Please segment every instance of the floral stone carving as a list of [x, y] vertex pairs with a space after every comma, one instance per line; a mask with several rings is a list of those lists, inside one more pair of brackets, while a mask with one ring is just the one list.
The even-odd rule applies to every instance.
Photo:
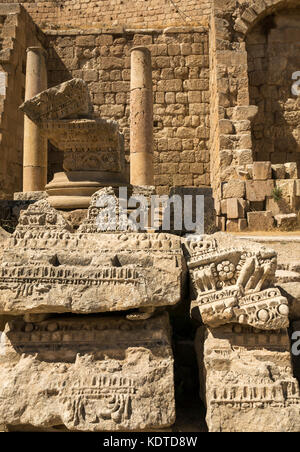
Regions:
[[215, 327], [231, 322], [249, 325], [266, 330], [284, 328], [288, 326], [288, 303], [286, 298], [282, 296], [278, 288], [274, 287], [275, 272], [277, 265], [276, 253], [258, 244], [238, 240], [221, 233], [211, 236], [207, 236], [199, 240], [189, 240], [185, 242], [186, 255], [191, 278], [192, 300], [191, 307], [192, 315], [197, 317], [200, 312], [202, 322], [211, 327]]

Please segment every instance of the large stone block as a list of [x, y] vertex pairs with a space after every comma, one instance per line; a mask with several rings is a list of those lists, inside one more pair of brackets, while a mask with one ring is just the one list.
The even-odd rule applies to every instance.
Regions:
[[226, 210], [228, 219], [233, 219], [244, 218], [245, 214], [246, 202], [244, 199], [240, 198], [230, 198], [228, 199], [227, 200], [227, 206]]
[[272, 173], [271, 162], [254, 162], [253, 165], [253, 180], [263, 180], [261, 181], [267, 180], [272, 178]]
[[34, 324], [16, 320], [8, 323], [1, 341], [0, 372], [0, 381], [5, 382], [0, 389], [0, 424], [8, 429], [39, 429], [43, 431], [134, 431], [159, 429], [171, 426], [175, 420], [174, 383], [173, 378], [173, 359], [170, 338], [170, 327], [167, 313], [148, 320], [132, 322], [120, 317], [108, 318], [92, 317], [65, 318], [61, 317]]
[[295, 180], [295, 191], [296, 197], [300, 197], [300, 179], [296, 179], [298, 180]]
[[246, 194], [247, 200], [252, 201], [264, 201], [267, 196], [271, 196], [274, 188], [274, 181], [272, 180], [247, 180], [246, 183]]
[[267, 197], [266, 200], [266, 209], [267, 211], [271, 211], [273, 216], [275, 216], [281, 214], [288, 214], [293, 213], [293, 210], [289, 203], [284, 198], [280, 199], [274, 199], [274, 197]]
[[285, 203], [292, 211], [296, 208], [296, 180], [294, 179], [287, 179], [285, 180], [276, 180], [276, 189], [279, 190], [279, 199], [280, 201]]
[[285, 176], [286, 172], [284, 164], [274, 164], [276, 165], [272, 165], [272, 178], [275, 179], [285, 179]]
[[223, 198], [243, 198], [245, 193], [245, 181], [239, 180], [231, 180], [228, 182], [223, 184]]
[[295, 162], [289, 162], [291, 163], [287, 163], [283, 166], [285, 166], [285, 170], [287, 179], [298, 179], [298, 170], [297, 163]]
[[49, 120], [78, 117], [75, 115], [85, 115], [89, 113], [89, 102], [90, 102], [87, 84], [82, 79], [73, 79], [43, 91], [37, 95], [23, 103], [20, 108], [32, 121], [39, 124], [41, 122]]
[[5, 250], [5, 255], [0, 262], [0, 313], [20, 315], [28, 312], [37, 313], [60, 313], [64, 312], [89, 313], [126, 310], [135, 308], [152, 309], [159, 306], [174, 305], [180, 301], [184, 282], [185, 265], [180, 238], [169, 234], [122, 232], [103, 233], [100, 228], [103, 215], [108, 213], [100, 204], [108, 198], [98, 199], [97, 195], [92, 199], [96, 202], [89, 209], [87, 219], [77, 232], [73, 232], [63, 217], [44, 200], [38, 201], [21, 214], [20, 221]]
[[277, 225], [279, 228], [290, 229], [294, 229], [297, 225], [297, 215], [292, 213], [293, 214], [279, 214], [275, 216], [275, 218]]
[[194, 318], [200, 320], [205, 324], [211, 327], [216, 327], [229, 323], [237, 323], [254, 326], [259, 329], [266, 330], [284, 328], [288, 326], [288, 304], [287, 300], [274, 285], [277, 262], [277, 256], [275, 252], [256, 243], [239, 240], [227, 234], [218, 233], [213, 235], [184, 242], [185, 251], [190, 274], [191, 294], [191, 313]]
[[[196, 188], [198, 187], [174, 187], [170, 190], [169, 197], [171, 198], [175, 195], [181, 198], [183, 209], [186, 209], [186, 214], [190, 215], [190, 219], [194, 224], [193, 228], [192, 230], [185, 228], [189, 225], [185, 225], [183, 220], [183, 226], [182, 230], [188, 233], [195, 232], [202, 230], [206, 233], [210, 233], [215, 232], [216, 213], [215, 212], [214, 199], [212, 195], [212, 189], [204, 187]], [[201, 213], [199, 208], [201, 197], [203, 198], [203, 205], [204, 211]], [[199, 222], [200, 214], [203, 214], [201, 219]]]
[[273, 215], [271, 211], [260, 211], [262, 212], [256, 211], [258, 212], [248, 212], [247, 215], [249, 230], [256, 231], [267, 231], [271, 230], [274, 226], [274, 219]]
[[256, 115], [258, 112], [258, 107], [254, 105], [249, 105], [251, 106], [240, 106], [234, 107], [233, 112], [233, 120], [238, 121], [242, 120], [246, 120], [253, 119]]
[[201, 396], [206, 403], [207, 409], [206, 420], [210, 432], [297, 432], [300, 428], [299, 410], [300, 406], [300, 397], [298, 381], [293, 377], [291, 362], [289, 338], [286, 330], [263, 332], [250, 327], [230, 324], [216, 329], [201, 327], [198, 331], [195, 344], [198, 358], [200, 378]]

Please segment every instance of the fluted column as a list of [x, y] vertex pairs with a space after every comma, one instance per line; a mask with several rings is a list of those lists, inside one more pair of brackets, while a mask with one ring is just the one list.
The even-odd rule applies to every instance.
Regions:
[[152, 75], [151, 52], [146, 47], [136, 47], [131, 50], [131, 87], [130, 110], [130, 182], [134, 185], [153, 185], [153, 105], [152, 82]]
[[[39, 127], [35, 124], [25, 115], [24, 120], [24, 136], [23, 159], [23, 192], [38, 191], [43, 191], [47, 182], [47, 139], [41, 135]], [[27, 50], [26, 77], [25, 94], [25, 100], [29, 99], [48, 88], [47, 87], [46, 51], [40, 47], [29, 47]]]

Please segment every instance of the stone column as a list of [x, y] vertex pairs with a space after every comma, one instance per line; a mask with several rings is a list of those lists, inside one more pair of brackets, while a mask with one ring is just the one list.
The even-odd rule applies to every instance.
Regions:
[[[47, 182], [47, 139], [41, 135], [39, 127], [35, 124], [25, 115], [24, 120], [24, 135], [23, 158], [23, 192], [39, 191], [43, 191]], [[26, 101], [47, 88], [46, 51], [40, 47], [28, 47], [27, 52], [26, 76], [25, 97]]]
[[153, 105], [152, 82], [152, 75], [151, 54], [148, 48], [141, 47], [136, 47], [131, 50], [131, 78], [130, 121], [130, 183], [133, 185], [153, 185]]

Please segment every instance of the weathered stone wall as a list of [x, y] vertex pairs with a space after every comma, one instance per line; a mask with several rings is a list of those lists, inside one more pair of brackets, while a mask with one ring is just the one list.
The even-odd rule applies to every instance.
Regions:
[[[266, 204], [266, 197], [271, 197], [275, 184], [274, 179], [288, 178], [283, 167], [281, 177], [275, 172], [264, 176], [263, 180], [268, 180], [266, 184], [261, 183], [261, 177], [257, 176], [253, 163], [258, 153], [253, 150], [253, 144], [257, 146], [256, 140], [261, 137], [256, 131], [263, 126], [266, 139], [273, 134], [279, 134], [283, 141], [275, 139], [278, 151], [271, 160], [281, 164], [295, 161], [297, 149], [297, 100], [287, 101], [287, 82], [282, 83], [282, 79], [288, 74], [291, 90], [292, 82], [290, 73], [297, 65], [297, 60], [291, 62], [296, 51], [291, 42], [297, 34], [297, 30], [290, 19], [294, 13], [288, 13], [300, 3], [294, 0], [254, 0], [250, 2], [227, 0], [215, 0], [212, 13], [211, 34], [211, 74], [215, 73], [216, 93], [211, 104], [212, 138], [216, 132], [219, 139], [211, 142], [211, 177], [220, 228], [230, 231], [242, 230], [249, 225], [249, 215], [264, 216], [269, 215], [271, 224], [273, 210], [265, 214]], [[286, 28], [285, 32], [274, 33], [273, 48], [271, 41], [266, 48], [266, 59], [263, 54], [264, 49], [255, 42], [255, 26], [266, 23], [270, 29], [273, 13], [279, 21], [279, 27]], [[271, 48], [277, 56], [273, 61], [273, 75], [268, 74], [268, 64]], [[272, 153], [268, 150], [258, 160], [267, 160]], [[280, 56], [288, 46], [290, 48], [280, 63]], [[256, 228], [268, 229], [268, 225], [260, 226], [255, 218]], [[266, 127], [261, 125], [265, 118], [270, 118]], [[291, 198], [295, 197], [295, 188], [293, 183]], [[263, 78], [270, 77], [270, 83], [264, 83]], [[278, 121], [278, 127], [270, 127], [270, 119], [273, 125]], [[271, 82], [274, 77], [279, 77], [280, 81]], [[262, 88], [258, 95], [254, 88]], [[284, 151], [280, 151], [284, 145], [288, 141]], [[248, 208], [259, 212], [247, 212]], [[289, 39], [284, 35], [291, 32]], [[271, 170], [271, 163], [265, 166]], [[281, 47], [278, 51], [275, 42]], [[283, 14], [282, 22], [278, 19]], [[262, 54], [255, 56], [255, 51]], [[258, 106], [261, 110], [257, 116]], [[271, 93], [274, 87], [276, 94]], [[212, 92], [215, 87], [211, 85]]]
[[293, 74], [300, 70], [299, 42], [300, 38], [300, 8], [283, 11], [268, 17], [257, 25], [249, 34], [247, 39], [250, 103], [259, 107], [258, 115], [254, 118], [252, 129], [254, 160], [269, 161], [275, 164], [290, 162], [300, 162], [300, 137], [299, 132], [300, 110], [299, 98], [291, 93], [291, 89], [294, 82], [292, 78]]
[[[101, 117], [118, 120], [121, 131], [125, 134], [127, 159], [129, 155], [130, 49], [136, 45], [145, 45], [152, 51], [154, 110], [154, 181], [160, 193], [167, 193], [170, 186], [209, 186], [209, 154], [208, 150], [209, 130], [209, 42], [207, 29], [200, 27], [193, 28], [167, 29], [163, 31], [155, 30], [134, 33], [134, 31], [104, 33], [97, 31], [83, 34], [78, 31], [68, 32], [52, 32], [48, 34], [49, 57], [48, 61], [49, 79], [49, 87], [74, 77], [83, 78], [88, 84], [95, 110]], [[51, 162], [51, 167], [58, 166], [59, 153], [51, 152], [49, 157]]]
[[18, 5], [0, 5], [1, 38], [0, 67], [1, 87], [0, 110], [0, 126], [1, 130], [0, 139], [0, 151], [1, 155], [0, 176], [0, 198], [12, 198], [13, 193], [22, 189], [23, 141], [24, 114], [18, 110], [19, 105], [24, 101], [25, 89], [26, 48], [30, 46], [38, 45], [43, 38], [42, 34], [36, 27], [24, 9]]
[[[186, 0], [182, 1], [160, 0], [63, 0], [25, 0], [22, 3], [34, 20], [39, 26], [47, 28], [67, 28], [78, 27], [82, 28], [99, 27], [111, 27], [117, 25], [122, 25], [133, 28], [148, 28], [155, 27], [163, 28], [170, 25], [194, 24], [203, 25], [210, 13], [210, 8], [211, 0]], [[17, 0], [8, 0], [12, 3], [17, 3]], [[6, 0], [1, 0], [0, 3], [7, 3]]]
[[218, 89], [220, 85], [220, 81], [217, 76], [216, 47], [216, 30], [214, 18], [214, 9], [212, 12], [212, 16], [210, 32], [210, 141], [209, 145], [210, 153], [210, 164], [211, 186], [215, 194], [218, 192], [221, 168], [220, 161], [220, 154], [218, 151], [220, 147], [219, 139], [220, 135], [219, 120], [219, 96]]

